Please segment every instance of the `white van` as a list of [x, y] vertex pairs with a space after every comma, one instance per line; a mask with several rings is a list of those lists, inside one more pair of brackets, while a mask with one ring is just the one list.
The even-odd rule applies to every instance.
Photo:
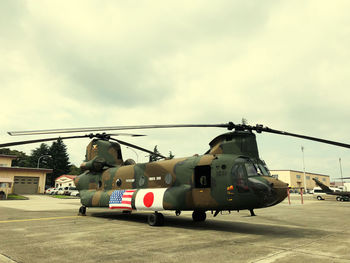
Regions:
[[[314, 187], [313, 192], [313, 197], [317, 198], [319, 200], [338, 200], [338, 196], [337, 195], [333, 195], [327, 194], [319, 187]], [[330, 189], [336, 192], [341, 192], [341, 190], [337, 188], [334, 188], [330, 187]]]

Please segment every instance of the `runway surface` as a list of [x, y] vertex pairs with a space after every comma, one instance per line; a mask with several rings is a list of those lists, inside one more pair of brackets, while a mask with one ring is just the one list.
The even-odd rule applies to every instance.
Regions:
[[291, 205], [286, 201], [274, 207], [255, 210], [257, 216], [253, 217], [246, 211], [228, 213], [214, 217], [207, 211], [207, 221], [199, 223], [192, 222], [191, 212], [184, 212], [178, 217], [172, 212], [164, 212], [165, 225], [161, 227], [150, 227], [147, 222], [148, 213], [134, 213], [129, 215], [107, 209], [89, 208], [85, 217], [76, 216], [80, 205], [79, 199], [55, 199], [50, 196], [34, 195], [27, 200], [0, 201], [0, 262], [215, 262], [254, 262], [258, 263], [277, 262], [350, 262], [350, 202], [318, 201], [307, 195], [302, 206], [300, 202], [300, 196], [293, 196]]

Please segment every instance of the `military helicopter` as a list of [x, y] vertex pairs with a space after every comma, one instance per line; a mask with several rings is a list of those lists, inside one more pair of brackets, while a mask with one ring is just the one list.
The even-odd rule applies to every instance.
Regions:
[[[81, 205], [78, 215], [86, 215], [86, 207], [107, 207], [129, 213], [134, 210], [141, 211], [153, 211], [148, 217], [149, 226], [159, 226], [164, 224], [164, 216], [160, 212], [166, 210], [173, 210], [178, 217], [183, 211], [193, 211], [192, 215], [193, 221], [198, 222], [205, 221], [207, 211], [211, 211], [216, 216], [223, 211], [231, 211], [250, 210], [251, 216], [255, 216], [254, 209], [273, 206], [283, 201], [287, 195], [287, 184], [271, 176], [269, 171], [264, 161], [260, 159], [255, 135], [253, 131], [258, 133], [265, 132], [291, 136], [349, 148], [349, 144], [342, 143], [271, 129], [259, 124], [252, 126], [245, 124], [236, 124], [231, 122], [224, 124], [194, 124], [121, 126], [25, 131], [9, 132], [10, 135], [37, 135], [63, 133], [88, 132], [105, 132], [101, 133], [31, 140], [0, 144], [0, 147], [4, 147], [63, 139], [89, 138], [93, 140], [87, 146], [85, 161], [81, 164], [81, 168], [84, 172], [75, 179], [75, 184], [80, 193]], [[208, 151], [202, 155], [194, 155], [189, 157], [169, 159], [160, 154], [112, 137], [126, 134], [107, 134], [105, 131], [170, 128], [191, 128], [189, 127], [205, 128], [210, 127], [227, 128], [229, 132], [219, 135], [210, 142]], [[128, 146], [155, 155], [164, 160], [145, 163], [136, 163], [130, 159], [123, 161], [120, 145]], [[131, 136], [143, 136], [136, 134], [131, 134]]]

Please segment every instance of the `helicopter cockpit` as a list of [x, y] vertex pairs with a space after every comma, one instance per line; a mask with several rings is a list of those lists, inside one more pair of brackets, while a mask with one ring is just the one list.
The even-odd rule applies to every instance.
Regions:
[[243, 194], [252, 194], [258, 198], [258, 206], [263, 207], [270, 206], [280, 202], [286, 197], [286, 183], [278, 180], [272, 177], [268, 169], [263, 161], [259, 159], [256, 160], [248, 158], [241, 157], [235, 160], [235, 164], [232, 166], [231, 173], [230, 183], [234, 184], [238, 193]]

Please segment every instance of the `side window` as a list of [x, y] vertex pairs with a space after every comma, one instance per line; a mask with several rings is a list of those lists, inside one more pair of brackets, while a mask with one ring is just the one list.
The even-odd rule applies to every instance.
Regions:
[[211, 184], [211, 167], [207, 165], [203, 166], [196, 166], [195, 169], [194, 174], [194, 178], [195, 188], [210, 188]]

